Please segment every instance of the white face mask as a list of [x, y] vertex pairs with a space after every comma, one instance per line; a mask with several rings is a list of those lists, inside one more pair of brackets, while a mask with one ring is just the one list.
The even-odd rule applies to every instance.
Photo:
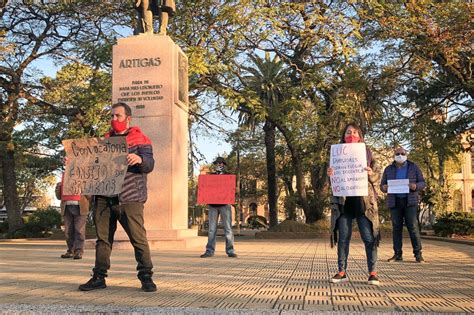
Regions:
[[224, 168], [224, 165], [218, 165], [214, 168], [217, 170], [215, 171], [219, 173], [223, 172]]
[[396, 162], [400, 164], [404, 163], [407, 159], [407, 156], [405, 155], [395, 155], [395, 157], [394, 158]]

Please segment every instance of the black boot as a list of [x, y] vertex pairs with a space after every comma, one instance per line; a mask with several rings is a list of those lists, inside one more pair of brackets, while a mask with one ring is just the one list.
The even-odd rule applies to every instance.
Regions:
[[153, 281], [151, 276], [144, 276], [140, 278], [140, 279], [142, 286], [143, 287], [141, 287], [144, 292], [152, 292], [157, 291], [157, 287]]
[[398, 262], [403, 261], [403, 259], [402, 255], [399, 255], [395, 254], [395, 255], [387, 260], [389, 262], [394, 262], [392, 261]]
[[93, 277], [87, 282], [86, 283], [79, 286], [79, 290], [84, 291], [89, 291], [97, 289], [102, 289], [106, 288], [106, 285], [105, 278], [97, 276], [98, 275], [93, 275]]
[[425, 263], [425, 261], [421, 253], [422, 252], [418, 253], [419, 254], [415, 255], [416, 262], [419, 263]]
[[73, 259], [78, 260], [78, 259], [82, 259], [82, 252], [78, 250], [79, 251], [75, 251]]
[[72, 252], [68, 250], [66, 253], [61, 255], [60, 257], [63, 258], [71, 258], [73, 257], [73, 253]]

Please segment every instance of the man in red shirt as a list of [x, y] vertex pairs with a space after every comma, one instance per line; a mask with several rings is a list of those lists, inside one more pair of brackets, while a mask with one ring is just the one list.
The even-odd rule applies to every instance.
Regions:
[[78, 195], [63, 195], [63, 177], [60, 183], [57, 184], [55, 190], [56, 196], [61, 202], [60, 206], [62, 215], [64, 219], [64, 223], [67, 248], [67, 252], [61, 255], [61, 258], [67, 258], [82, 259], [83, 249], [84, 251], [85, 233], [85, 228], [89, 211], [89, 197]]

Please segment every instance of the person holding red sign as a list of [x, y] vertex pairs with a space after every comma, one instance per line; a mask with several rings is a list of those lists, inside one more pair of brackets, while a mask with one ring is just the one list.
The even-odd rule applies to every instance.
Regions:
[[[208, 207], [209, 212], [208, 216], [209, 218], [208, 241], [205, 253], [200, 256], [202, 258], [206, 258], [214, 256], [215, 249], [218, 218], [220, 215], [224, 228], [226, 243], [226, 253], [229, 257], [234, 258], [238, 257], [234, 249], [234, 238], [232, 230], [232, 223], [231, 206], [228, 204], [209, 204]], [[215, 170], [212, 174], [220, 175], [225, 174], [224, 170], [226, 165], [227, 165], [223, 157], [218, 157], [213, 163]]]
[[[332, 283], [348, 282], [347, 272], [347, 262], [349, 251], [350, 240], [352, 235], [352, 223], [355, 218], [359, 228], [360, 234], [365, 246], [369, 275], [368, 284], [375, 285], [379, 285], [379, 281], [376, 270], [377, 252], [377, 248], [380, 240], [379, 219], [375, 188], [375, 184], [380, 178], [379, 170], [370, 149], [366, 146], [367, 166], [363, 169], [367, 172], [369, 185], [369, 195], [365, 196], [331, 197], [331, 248], [337, 241], [338, 265], [338, 273], [329, 281]], [[345, 126], [341, 139], [341, 143], [363, 143], [364, 141], [361, 129], [355, 124], [352, 123]], [[329, 167], [327, 173], [330, 177], [334, 175], [334, 169]]]

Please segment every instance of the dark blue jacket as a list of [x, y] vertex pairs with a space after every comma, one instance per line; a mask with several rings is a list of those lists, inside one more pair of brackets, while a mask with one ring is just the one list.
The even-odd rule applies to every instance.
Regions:
[[[147, 174], [152, 172], [155, 163], [153, 155], [152, 144], [149, 138], [145, 135], [142, 132], [138, 127], [132, 127], [122, 136], [126, 136], [128, 148], [128, 152], [139, 155], [142, 159], [142, 163], [128, 167], [124, 180], [122, 191], [119, 195], [119, 199], [121, 203], [145, 203], [147, 199]], [[121, 135], [116, 135], [112, 132], [107, 133], [106, 137], [120, 136]]]
[[[408, 165], [407, 176], [409, 183], [416, 183], [416, 190], [410, 190], [407, 201], [407, 206], [417, 206], [419, 203], [419, 191], [423, 190], [426, 186], [425, 180], [419, 167], [414, 163], [408, 160], [407, 161]], [[397, 169], [396, 162], [394, 162], [386, 167], [383, 174], [380, 186], [381, 191], [386, 193], [388, 191], [382, 187], [387, 184], [387, 180], [392, 180], [397, 179], [396, 176]], [[388, 194], [386, 200], [388, 208], [395, 208], [395, 194]]]

